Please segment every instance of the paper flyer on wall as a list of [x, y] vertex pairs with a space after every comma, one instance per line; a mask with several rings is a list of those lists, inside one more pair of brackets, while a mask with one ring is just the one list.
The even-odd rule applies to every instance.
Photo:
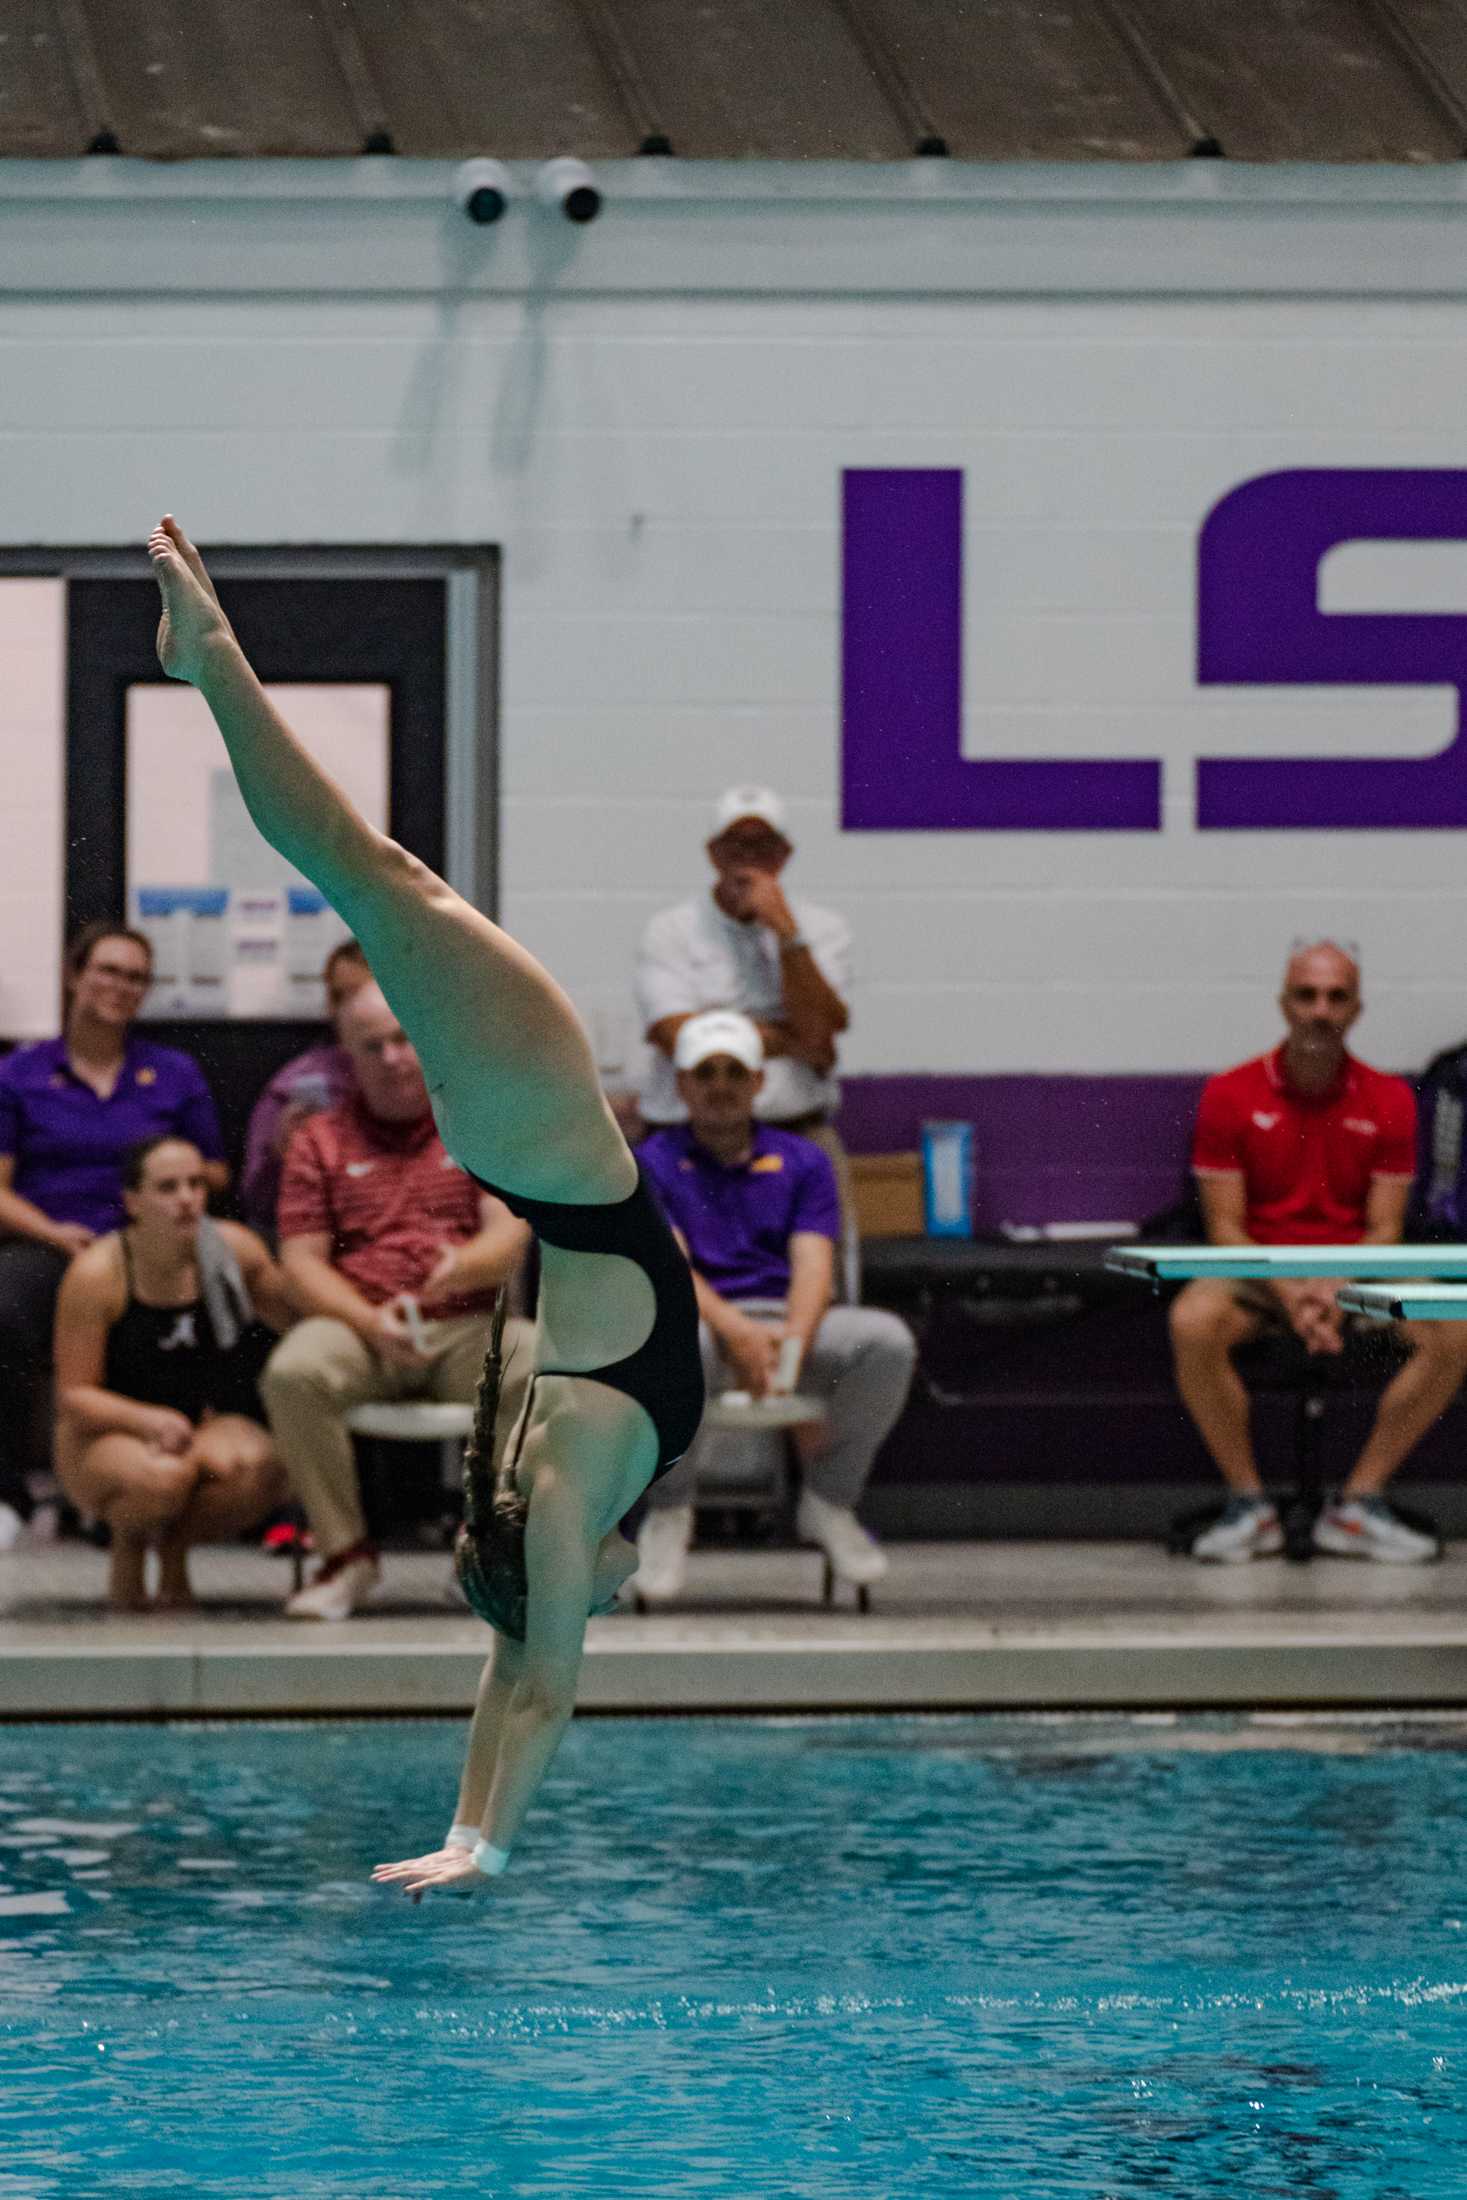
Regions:
[[284, 956], [283, 982], [285, 1005], [278, 1013], [302, 1019], [318, 1019], [325, 1014], [323, 971], [328, 952], [349, 936], [347, 928], [320, 892], [306, 885], [290, 885], [285, 889]]
[[325, 1014], [322, 968], [329, 949], [348, 934], [340, 920], [316, 889], [291, 886], [152, 885], [135, 887], [130, 894], [130, 919], [152, 942], [156, 974], [145, 1012], [150, 1019], [257, 1019], [319, 1021]]
[[229, 1013], [234, 1016], [269, 1018], [284, 1013], [284, 951], [285, 895], [281, 887], [236, 887], [230, 891], [230, 956]]
[[[126, 691], [125, 863], [131, 918], [153, 941], [159, 976], [144, 1013], [155, 1019], [318, 1022], [325, 1019], [323, 968], [327, 953], [349, 933], [323, 896], [260, 834], [195, 691], [168, 683], [140, 682]], [[384, 683], [312, 683], [270, 687], [268, 692], [307, 748], [368, 821], [386, 829], [392, 694]]]
[[131, 896], [131, 921], [150, 938], [154, 957], [154, 980], [145, 1011], [153, 1018], [218, 1018], [228, 1014], [229, 945], [228, 940], [228, 890], [210, 886], [135, 887]]

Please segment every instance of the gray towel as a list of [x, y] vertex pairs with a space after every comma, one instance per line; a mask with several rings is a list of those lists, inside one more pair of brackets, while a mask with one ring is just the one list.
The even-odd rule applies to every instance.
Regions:
[[255, 1313], [245, 1281], [233, 1250], [211, 1219], [205, 1216], [198, 1227], [197, 1251], [201, 1291], [219, 1349], [226, 1352], [235, 1347], [243, 1330], [255, 1320]]

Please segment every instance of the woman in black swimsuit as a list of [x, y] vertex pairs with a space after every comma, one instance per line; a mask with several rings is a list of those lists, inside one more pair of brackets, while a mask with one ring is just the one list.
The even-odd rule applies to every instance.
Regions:
[[170, 518], [148, 543], [164, 602], [158, 651], [165, 673], [199, 687], [221, 730], [248, 810], [264, 836], [319, 887], [350, 927], [422, 1061], [441, 1134], [450, 1153], [535, 1228], [542, 1250], [535, 1361], [526, 1404], [502, 1463], [487, 1458], [498, 1366], [492, 1347], [466, 1468], [467, 1504], [459, 1567], [471, 1600], [497, 1630], [481, 1686], [453, 1825], [443, 1847], [373, 1875], [409, 1892], [477, 1891], [500, 1872], [572, 1712], [587, 1620], [635, 1570], [635, 1550], [619, 1529], [647, 1487], [688, 1448], [702, 1408], [702, 1386], [692, 1279], [602, 1095], [587, 1035], [566, 996], [531, 955], [398, 845], [367, 824], [281, 721], [241, 652], [197, 552]]
[[81, 1510], [105, 1521], [111, 1532], [109, 1591], [114, 1610], [149, 1609], [145, 1572], [150, 1548], [157, 1553], [159, 1577], [151, 1608], [174, 1609], [192, 1604], [187, 1557], [192, 1544], [244, 1534], [284, 1497], [286, 1480], [260, 1406], [255, 1384], [274, 1335], [294, 1319], [283, 1278], [262, 1241], [240, 1225], [208, 1220], [205, 1161], [191, 1141], [163, 1134], [133, 1149], [123, 1169], [126, 1226], [95, 1241], [73, 1260], [62, 1282], [56, 1317], [57, 1469], [65, 1493]]

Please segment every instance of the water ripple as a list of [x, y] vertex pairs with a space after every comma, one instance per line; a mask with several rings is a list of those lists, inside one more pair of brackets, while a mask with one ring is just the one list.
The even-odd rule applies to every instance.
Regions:
[[465, 2190], [495, 2200], [602, 2200], [609, 2187], [671, 2200], [1147, 2200], [1173, 2191], [1194, 2200], [1457, 2200], [1466, 2137], [1458, 1830], [1467, 1812], [1464, 1722], [1306, 1722], [1203, 1720], [594, 1721], [575, 1726], [513, 1870], [484, 1905], [412, 1907], [369, 1886], [370, 1863], [436, 1836], [452, 1804], [460, 1730], [436, 1724], [177, 1728], [148, 1736], [110, 1728], [7, 1729], [0, 1955], [0, 2200], [94, 2200], [99, 2191], [225, 2200], [429, 2200]]

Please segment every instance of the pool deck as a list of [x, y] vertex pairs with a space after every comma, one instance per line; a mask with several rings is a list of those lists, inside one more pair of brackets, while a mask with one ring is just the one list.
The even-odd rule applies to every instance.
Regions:
[[[1302, 1568], [1274, 1560], [1237, 1568], [1204, 1568], [1142, 1543], [991, 1542], [890, 1544], [891, 1570], [867, 1614], [821, 1608], [819, 1560], [803, 1550], [720, 1550], [695, 1553], [685, 1598], [674, 1608], [643, 1616], [626, 1611], [591, 1624], [580, 1701], [591, 1712], [1201, 1706], [1389, 1707], [1467, 1704], [1467, 1552], [1420, 1569], [1323, 1560]], [[280, 1618], [282, 1563], [246, 1548], [203, 1551], [194, 1562], [200, 1608], [185, 1615], [111, 1616], [100, 1608], [104, 1561], [88, 1547], [67, 1544], [0, 1555], [0, 1718], [460, 1713], [471, 1706], [488, 1636], [449, 1594], [447, 1558], [435, 1553], [389, 1553], [377, 1602], [343, 1624], [293, 1623]]]

